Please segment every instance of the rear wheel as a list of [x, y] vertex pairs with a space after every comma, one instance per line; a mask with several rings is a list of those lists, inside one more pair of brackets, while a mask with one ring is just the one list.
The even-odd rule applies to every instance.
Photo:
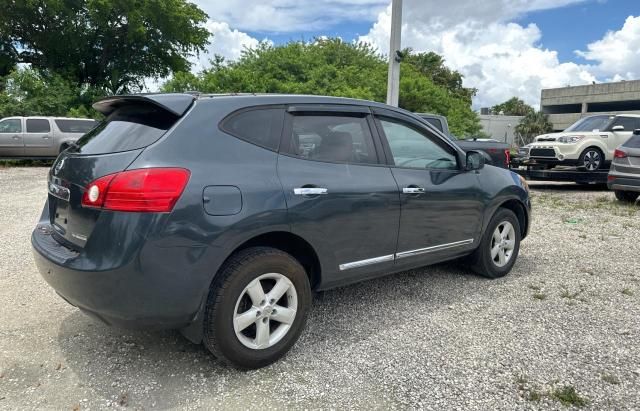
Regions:
[[276, 249], [263, 247], [256, 247], [243, 250], [231, 257], [218, 274], [210, 289], [205, 312], [204, 325], [204, 344], [218, 358], [239, 368], [252, 369], [263, 367], [272, 363], [282, 357], [295, 343], [304, 327], [311, 302], [311, 293], [309, 281], [305, 271], [298, 261], [288, 254]]
[[604, 156], [602, 152], [597, 148], [593, 147], [589, 147], [582, 152], [579, 159], [579, 167], [583, 168], [587, 171], [596, 171], [602, 167], [604, 163]]
[[471, 268], [477, 273], [488, 278], [498, 278], [504, 276], [510, 272], [518, 256], [521, 237], [520, 225], [516, 216], [511, 210], [504, 208], [500, 208], [493, 216], [482, 238], [480, 245], [469, 258]]
[[614, 192], [616, 197], [619, 201], [626, 202], [635, 203], [635, 202], [640, 195], [640, 193], [627, 191], [615, 190]]

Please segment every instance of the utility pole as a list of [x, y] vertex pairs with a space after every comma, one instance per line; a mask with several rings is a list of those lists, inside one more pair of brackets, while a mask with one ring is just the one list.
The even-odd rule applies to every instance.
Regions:
[[387, 95], [387, 104], [398, 107], [399, 95], [400, 67], [401, 30], [402, 24], [402, 0], [392, 0], [392, 12], [390, 38], [389, 61]]

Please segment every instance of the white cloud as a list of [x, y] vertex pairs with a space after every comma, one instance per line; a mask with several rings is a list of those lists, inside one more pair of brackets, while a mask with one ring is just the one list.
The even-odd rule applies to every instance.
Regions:
[[[577, 0], [553, 1], [549, 0], [527, 1], [488, 0], [480, 1], [461, 0], [452, 2], [452, 7], [437, 7], [435, 0], [422, 1], [410, 0], [404, 3], [402, 47], [410, 47], [417, 51], [433, 51], [444, 56], [448, 66], [461, 72], [465, 77], [464, 86], [478, 88], [478, 96], [473, 100], [476, 107], [494, 105], [516, 95], [530, 104], [538, 107], [541, 88], [583, 84], [596, 80], [588, 66], [569, 62], [561, 63], [558, 59], [557, 52], [543, 48], [539, 44], [541, 33], [535, 23], [524, 27], [509, 20], [528, 12], [575, 3]], [[371, 43], [384, 53], [389, 52], [390, 6], [381, 13], [368, 34], [360, 37], [360, 41]]]
[[626, 20], [622, 28], [618, 31], [610, 31], [600, 40], [594, 42], [587, 45], [587, 51], [576, 51], [576, 54], [586, 59], [598, 62], [594, 69], [598, 75], [605, 76], [612, 80], [635, 79], [640, 78], [640, 17], [629, 16]]
[[226, 0], [222, 1], [197, 0], [193, 1], [207, 13], [212, 20], [226, 22], [232, 27], [247, 31], [276, 32], [283, 33], [313, 31], [325, 29], [346, 21], [373, 21], [375, 17], [387, 4], [389, 0], [318, 0], [301, 2], [297, 0]]
[[196, 72], [201, 70], [210, 66], [209, 61], [217, 54], [223, 56], [227, 60], [235, 60], [241, 56], [242, 51], [246, 48], [254, 48], [259, 45], [259, 41], [247, 34], [236, 29], [231, 29], [228, 23], [208, 20], [205, 26], [211, 33], [210, 43], [205, 52], [201, 53], [198, 57], [193, 59], [193, 64], [192, 71]]

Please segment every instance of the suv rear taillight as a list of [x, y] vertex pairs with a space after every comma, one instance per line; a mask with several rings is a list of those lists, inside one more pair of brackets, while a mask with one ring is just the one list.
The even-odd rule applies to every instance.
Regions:
[[135, 169], [104, 176], [88, 184], [82, 197], [82, 206], [107, 210], [135, 212], [170, 212], [180, 197], [190, 176], [189, 170], [178, 168], [149, 168], [147, 169]]
[[614, 158], [624, 158], [628, 157], [628, 154], [625, 152], [619, 149], [616, 149], [614, 152]]
[[505, 164], [506, 168], [509, 168], [510, 166], [511, 156], [510, 149], [506, 149], [504, 150], [505, 156]]

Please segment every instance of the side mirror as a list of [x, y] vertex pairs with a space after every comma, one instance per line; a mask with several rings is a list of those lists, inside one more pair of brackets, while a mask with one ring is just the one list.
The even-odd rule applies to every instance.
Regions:
[[613, 129], [610, 129], [614, 132], [623, 131], [625, 130], [624, 126], [621, 125], [617, 125], [611, 128]]
[[468, 151], [466, 154], [466, 170], [469, 171], [479, 170], [483, 168], [485, 164], [485, 158], [480, 152], [476, 151]]

